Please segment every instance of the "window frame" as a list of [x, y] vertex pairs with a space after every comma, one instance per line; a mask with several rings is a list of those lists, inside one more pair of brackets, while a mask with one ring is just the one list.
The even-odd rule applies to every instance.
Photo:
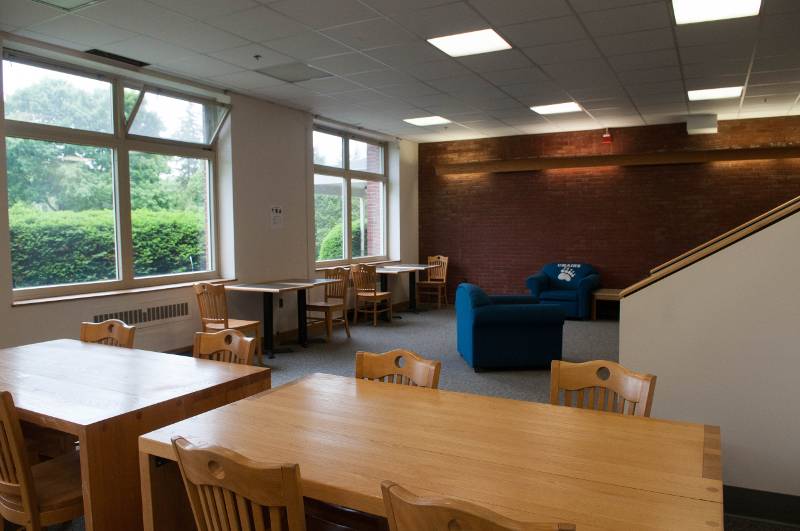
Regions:
[[[113, 133], [104, 133], [9, 119], [0, 116], [6, 126], [2, 142], [9, 138], [16, 138], [84, 145], [111, 149], [113, 156], [112, 172], [115, 216], [115, 237], [117, 274], [117, 279], [46, 286], [11, 288], [13, 302], [49, 297], [69, 296], [148, 287], [221, 278], [219, 268], [217, 180], [216, 176], [217, 154], [216, 144], [219, 131], [230, 112], [230, 105], [218, 102], [212, 103], [225, 106], [225, 112], [210, 144], [199, 144], [127, 134], [147, 88], [155, 92], [163, 89], [128, 78], [41, 58], [22, 52], [4, 49], [0, 59], [85, 77], [100, 79], [111, 83], [112, 93]], [[128, 160], [131, 151], [143, 152], [207, 160], [208, 167], [208, 243], [209, 267], [207, 271], [159, 275], [135, 278], [131, 215], [130, 178]], [[124, 87], [140, 89], [140, 98], [126, 121], [124, 107]], [[164, 88], [163, 91], [187, 100], [208, 103], [212, 101]]]
[[[334, 135], [342, 138], [342, 154], [343, 166], [339, 167], [316, 164], [313, 159], [313, 132], [312, 137], [311, 155], [313, 166], [312, 181], [316, 174], [344, 178], [346, 192], [344, 200], [345, 217], [344, 230], [344, 255], [343, 259], [317, 260], [316, 251], [314, 256], [316, 267], [327, 267], [359, 263], [379, 262], [388, 260], [388, 188], [389, 184], [388, 169], [388, 143], [374, 138], [354, 134], [344, 131], [315, 124], [312, 131]], [[353, 258], [352, 225], [352, 183], [353, 179], [383, 183], [381, 231], [382, 252], [378, 255], [371, 255]], [[382, 173], [375, 173], [366, 171], [350, 169], [349, 144], [350, 139], [380, 146], [382, 150]], [[317, 242], [313, 241], [313, 247], [315, 251]], [[316, 228], [312, 233], [316, 239]], [[312, 194], [315, 194], [314, 188], [312, 183]]]

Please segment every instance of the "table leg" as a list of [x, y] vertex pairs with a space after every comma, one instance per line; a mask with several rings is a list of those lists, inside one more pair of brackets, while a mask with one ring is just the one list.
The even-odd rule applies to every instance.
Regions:
[[[380, 291], [385, 292], [389, 291], [388, 284], [388, 274], [379, 274], [380, 282]], [[382, 320], [388, 322], [390, 321], [388, 311], [382, 313]], [[382, 310], [386, 309], [386, 303], [381, 303], [380, 309]], [[401, 316], [395, 316], [399, 318]]]
[[140, 472], [144, 531], [172, 531], [176, 530], [195, 531], [196, 527], [187, 494], [177, 465], [174, 461], [161, 459], [145, 453], [140, 453]]
[[591, 320], [593, 321], [597, 320], [597, 301], [596, 297], [592, 296]]
[[416, 287], [416, 271], [409, 271], [409, 311], [413, 313], [417, 313]]
[[298, 329], [298, 343], [304, 347], [308, 347], [307, 316], [307, 312], [306, 308], [307, 304], [306, 293], [306, 289], [297, 289], [297, 307]]
[[275, 357], [274, 352], [273, 308], [273, 294], [269, 292], [263, 292], [263, 315], [264, 337], [264, 342], [263, 351], [266, 356], [271, 359]]

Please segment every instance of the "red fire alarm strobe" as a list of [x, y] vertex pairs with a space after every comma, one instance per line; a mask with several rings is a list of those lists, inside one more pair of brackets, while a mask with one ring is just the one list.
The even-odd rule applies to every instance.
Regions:
[[612, 136], [607, 127], [605, 131], [602, 135], [602, 143], [605, 144], [611, 144], [613, 141]]

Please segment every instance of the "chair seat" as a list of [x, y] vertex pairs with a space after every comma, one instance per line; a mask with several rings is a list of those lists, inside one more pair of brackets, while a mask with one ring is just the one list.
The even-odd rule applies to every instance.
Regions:
[[[39, 502], [40, 511], [44, 513], [66, 509], [75, 506], [75, 518], [81, 514], [83, 505], [79, 455], [79, 451], [71, 451], [56, 458], [31, 466], [33, 480]], [[21, 497], [4, 494], [0, 494], [3, 504], [17, 511], [23, 511]], [[43, 513], [43, 525], [46, 519]]]
[[306, 306], [307, 311], [323, 311], [342, 309], [344, 308], [344, 302], [340, 300], [338, 301], [321, 301], [310, 303]]
[[[245, 329], [252, 328], [256, 328], [260, 325], [260, 321], [253, 321], [234, 319], [228, 319], [228, 329], [240, 330]], [[206, 329], [211, 330], [221, 330], [226, 329], [222, 323], [206, 323]]]
[[374, 294], [367, 294], [357, 293], [356, 296], [361, 299], [370, 300], [381, 300], [386, 299], [391, 297], [391, 292], [377, 292]]
[[548, 291], [544, 291], [540, 293], [539, 298], [541, 300], [575, 301], [578, 299], [578, 292], [573, 290], [550, 290]]
[[445, 281], [437, 280], [427, 280], [425, 281], [417, 281], [417, 286], [424, 287], [434, 287], [443, 286], [447, 285]]

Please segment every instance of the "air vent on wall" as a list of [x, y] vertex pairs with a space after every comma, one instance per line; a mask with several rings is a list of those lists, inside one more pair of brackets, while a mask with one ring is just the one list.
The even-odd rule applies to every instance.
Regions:
[[191, 317], [190, 306], [188, 302], [178, 302], [174, 303], [160, 304], [156, 303], [146, 304], [141, 307], [96, 314], [92, 319], [95, 323], [104, 321], [108, 319], [117, 319], [121, 320], [127, 324], [139, 327], [147, 327], [165, 323], [190, 319]]
[[95, 55], [101, 57], [124, 63], [141, 68], [149, 65], [149, 63], [144, 62], [134, 59], [112, 53], [97, 49], [91, 49], [86, 51], [86, 53]]

